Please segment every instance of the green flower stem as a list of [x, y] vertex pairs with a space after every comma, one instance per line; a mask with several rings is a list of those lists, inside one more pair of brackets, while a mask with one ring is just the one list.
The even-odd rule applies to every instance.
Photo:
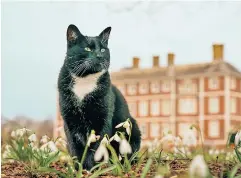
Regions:
[[[86, 157], [86, 155], [88, 150], [88, 146], [86, 143], [85, 147], [81, 160], [79, 166], [78, 176], [76, 177], [82, 177], [83, 164]], [[96, 131], [92, 130], [90, 135], [89, 136], [87, 140], [87, 142], [91, 134], [95, 134], [95, 132]]]
[[125, 155], [124, 153], [125, 165], [127, 169], [127, 171], [130, 171], [131, 170], [131, 166], [126, 153]]
[[130, 133], [128, 141], [130, 143], [131, 136], [132, 130], [132, 123], [128, 117], [128, 121], [130, 125]]

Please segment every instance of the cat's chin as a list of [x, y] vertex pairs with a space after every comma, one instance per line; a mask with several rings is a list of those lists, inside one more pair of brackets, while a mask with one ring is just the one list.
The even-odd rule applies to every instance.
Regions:
[[73, 76], [74, 74], [74, 76], [83, 78], [87, 76], [102, 72], [103, 73], [105, 73], [107, 70], [101, 67], [102, 68], [98, 68], [90, 69], [81, 74], [72, 73]]

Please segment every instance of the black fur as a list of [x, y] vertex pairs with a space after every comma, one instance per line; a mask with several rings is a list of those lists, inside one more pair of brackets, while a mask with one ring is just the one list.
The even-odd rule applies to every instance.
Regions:
[[[58, 80], [58, 85], [60, 109], [61, 114], [64, 120], [64, 127], [67, 138], [69, 150], [72, 156], [77, 156], [80, 161], [87, 139], [87, 134], [89, 134], [92, 129], [95, 130], [97, 135], [100, 135], [102, 139], [104, 134], [108, 134], [110, 137], [114, 135], [117, 130], [115, 126], [129, 118], [133, 125], [130, 144], [131, 143], [133, 152], [138, 151], [140, 147], [141, 134], [136, 122], [130, 114], [126, 101], [118, 89], [111, 84], [110, 77], [108, 70], [110, 62], [110, 53], [108, 47], [108, 41], [111, 27], [106, 28], [99, 36], [91, 37], [83, 36], [75, 25], [70, 25], [67, 30], [67, 51], [65, 60], [60, 72]], [[84, 77], [101, 71], [105, 69], [103, 74], [98, 80], [96, 89], [92, 92], [88, 94], [81, 100], [79, 100], [72, 90], [74, 84], [74, 80], [71, 74], [74, 74], [79, 77]], [[95, 143], [92, 143], [83, 166], [87, 170], [91, 169], [95, 163], [93, 158], [94, 152], [98, 147], [100, 142], [99, 141]], [[119, 153], [118, 148], [118, 144], [113, 143], [113, 145], [116, 150], [117, 154]], [[91, 49], [91, 51], [87, 51], [84, 49]], [[122, 128], [117, 131], [124, 131]], [[105, 49], [105, 51], [101, 51], [101, 49]]]

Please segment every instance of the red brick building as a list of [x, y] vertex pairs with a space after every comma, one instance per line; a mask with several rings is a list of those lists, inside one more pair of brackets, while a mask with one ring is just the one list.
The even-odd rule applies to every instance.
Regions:
[[[167, 66], [159, 65], [159, 56], [153, 56], [153, 68], [139, 68], [140, 59], [134, 56], [132, 67], [122, 69], [119, 71], [111, 73], [112, 82], [120, 89], [127, 101], [132, 115], [137, 121], [141, 129], [143, 142], [151, 140], [161, 137], [164, 131], [171, 130], [173, 134], [182, 136], [185, 131], [193, 124], [198, 124], [202, 130], [205, 144], [209, 145], [213, 144], [217, 145], [225, 145], [229, 132], [233, 126], [241, 125], [241, 72], [223, 59], [223, 45], [215, 44], [213, 47], [213, 59], [209, 63], [205, 63], [186, 65], [175, 65], [175, 54], [169, 53], [167, 57]], [[57, 110], [57, 117], [55, 131], [55, 135], [59, 135], [62, 124], [62, 120]]]

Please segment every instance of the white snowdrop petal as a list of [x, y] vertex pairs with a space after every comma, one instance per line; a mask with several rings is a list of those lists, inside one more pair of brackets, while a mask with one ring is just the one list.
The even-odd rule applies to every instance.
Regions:
[[235, 136], [235, 145], [238, 146], [241, 140], [241, 131], [237, 132], [237, 134]]
[[193, 178], [204, 178], [208, 176], [208, 167], [202, 155], [197, 155], [192, 161], [190, 166], [189, 169], [190, 177]]
[[131, 153], [132, 151], [131, 147], [129, 143], [126, 139], [122, 139], [124, 140], [121, 140], [119, 148], [119, 150], [122, 155], [125, 154]]
[[114, 128], [119, 128], [123, 126], [124, 123], [123, 122], [119, 124]]
[[129, 128], [130, 126], [130, 125], [129, 121], [125, 121], [123, 125], [124, 128]]
[[130, 127], [127, 127], [126, 130], [126, 131], [129, 136], [131, 132]]
[[36, 142], [37, 141], [37, 137], [36, 134], [33, 134], [29, 136], [28, 139], [30, 142]]

